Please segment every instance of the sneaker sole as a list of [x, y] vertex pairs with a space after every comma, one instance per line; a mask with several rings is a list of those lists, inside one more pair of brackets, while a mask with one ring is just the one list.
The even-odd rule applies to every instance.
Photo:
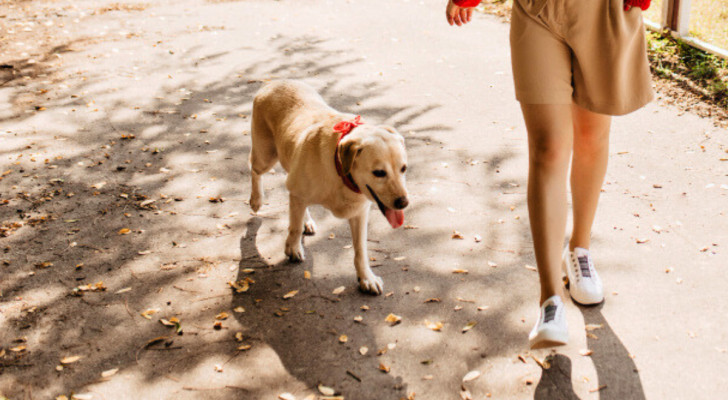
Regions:
[[538, 349], [552, 347], [562, 346], [568, 344], [568, 333], [563, 334], [543, 332], [541, 334], [532, 339], [529, 339], [529, 344], [531, 349]]

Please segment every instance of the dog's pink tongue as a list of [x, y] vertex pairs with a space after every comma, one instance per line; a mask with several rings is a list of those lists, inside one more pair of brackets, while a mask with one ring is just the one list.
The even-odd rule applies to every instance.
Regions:
[[398, 228], [403, 224], [404, 220], [404, 214], [402, 210], [387, 209], [385, 212], [385, 216], [388, 221], [393, 228]]

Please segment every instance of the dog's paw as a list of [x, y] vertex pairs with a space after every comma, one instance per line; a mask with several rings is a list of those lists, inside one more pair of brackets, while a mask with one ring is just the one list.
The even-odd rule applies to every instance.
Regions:
[[286, 244], [285, 253], [288, 257], [291, 262], [301, 262], [305, 260], [305, 256], [303, 248], [300, 242], [295, 243], [291, 244], [287, 242]]
[[262, 205], [262, 200], [261, 196], [253, 196], [251, 195], [249, 202], [249, 204], [251, 208], [254, 212], [258, 212]]
[[383, 293], [383, 280], [378, 276], [370, 272], [365, 278], [360, 277], [358, 278], [360, 290], [365, 293], [369, 293], [375, 295], [379, 295]]
[[315, 235], [316, 231], [316, 226], [315, 222], [311, 219], [304, 223], [304, 229], [303, 234], [308, 236], [312, 236]]

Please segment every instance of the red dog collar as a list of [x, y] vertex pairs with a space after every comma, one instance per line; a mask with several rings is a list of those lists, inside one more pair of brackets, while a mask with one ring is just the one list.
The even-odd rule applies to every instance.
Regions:
[[339, 145], [342, 139], [351, 132], [354, 128], [363, 124], [360, 116], [356, 116], [352, 121], [341, 121], [334, 125], [333, 130], [335, 132], [340, 133], [335, 150], [335, 155], [334, 160], [337, 173], [341, 178], [345, 186], [356, 193], [361, 193], [361, 191], [354, 181], [350, 173], [344, 175], [343, 168], [339, 154]]

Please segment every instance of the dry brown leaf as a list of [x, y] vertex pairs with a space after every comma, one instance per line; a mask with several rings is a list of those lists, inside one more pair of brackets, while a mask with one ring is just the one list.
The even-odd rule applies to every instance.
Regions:
[[151, 315], [154, 314], [160, 310], [158, 309], [148, 309], [140, 313], [141, 316], [149, 320], [151, 320]]
[[296, 397], [290, 393], [286, 392], [279, 395], [278, 394], [278, 399], [283, 400], [296, 400]]
[[531, 265], [527, 264], [524, 267], [529, 270], [533, 271], [537, 271], [539, 270], [535, 267]]
[[363, 317], [359, 315], [353, 318], [354, 321], [360, 323], [363, 321]]
[[107, 370], [102, 372], [101, 374], [102, 378], [107, 378], [112, 376], [116, 374], [119, 370], [118, 368], [114, 368], [114, 369]]
[[129, 228], [123, 228], [118, 231], [119, 236], [120, 235], [126, 235], [130, 233], [131, 232]]
[[463, 240], [464, 238], [464, 236], [459, 232], [454, 230], [451, 236], [451, 239]]
[[335, 391], [334, 389], [323, 385], [324, 384], [319, 384], [318, 387], [319, 392], [323, 395], [326, 396], [331, 396], [335, 395]]
[[441, 302], [441, 299], [439, 298], [430, 298], [426, 300], [425, 299], [424, 303], [430, 303], [437, 302]]
[[245, 312], [245, 308], [241, 306], [239, 306], [233, 309], [233, 311], [237, 313], [243, 313]]
[[442, 328], [445, 325], [441, 322], [432, 322], [428, 320], [425, 320], [424, 322], [427, 328], [428, 328], [434, 331], [440, 332]]
[[225, 312], [223, 311], [216, 315], [215, 318], [217, 320], [225, 320], [230, 316]]
[[478, 312], [479, 311], [483, 311], [488, 309], [490, 307], [488, 306], [481, 306], [477, 307]]
[[590, 349], [581, 349], [580, 351], [579, 349], [579, 354], [583, 356], [589, 356], [593, 354], [593, 351]]
[[471, 321], [467, 323], [465, 327], [463, 327], [462, 332], [463, 333], [464, 333], [472, 329], [477, 323], [476, 321]]
[[27, 349], [26, 345], [20, 345], [11, 348], [8, 350], [15, 352], [21, 352]]
[[400, 316], [390, 313], [385, 319], [385, 321], [391, 324], [391, 326], [393, 326], [401, 322], [402, 318]]
[[390, 371], [390, 367], [382, 363], [380, 363], [378, 369], [383, 372], [385, 373], [389, 373]]
[[468, 382], [476, 379], [481, 376], [481, 372], [477, 370], [474, 370], [469, 372], [462, 378], [462, 382]]
[[363, 347], [360, 347], [359, 351], [362, 356], [367, 354], [369, 349], [365, 346], [361, 346]]
[[487, 264], [490, 267], [495, 268], [499, 265], [498, 264], [492, 261], [488, 261]]
[[603, 328], [603, 324], [588, 324], [584, 326], [586, 331], [591, 331]]
[[607, 384], [599, 386], [596, 388], [588, 390], [590, 391], [588, 392], [593, 393], [601, 391], [603, 389], [607, 388]]
[[244, 339], [243, 333], [241, 332], [236, 332], [234, 336], [235, 340], [238, 342], [242, 342]]
[[371, 308], [367, 305], [362, 305], [360, 308], [361, 310], [366, 311], [370, 309]]
[[635, 239], [637, 244], [641, 244], [649, 242], [650, 239], [648, 238], [637, 238]]
[[67, 356], [60, 360], [60, 363], [64, 365], [69, 364], [76, 362], [81, 359], [81, 356]]
[[348, 342], [348, 336], [344, 334], [342, 334], [338, 339], [340, 343], [344, 343]]
[[336, 288], [332, 291], [332, 294], [337, 295], [341, 294], [345, 290], [345, 286], [341, 286]]
[[308, 270], [304, 271], [304, 279], [309, 279], [309, 280], [311, 279], [311, 275], [310, 271], [306, 271]]
[[245, 351], [250, 349], [253, 346], [249, 344], [245, 344], [237, 347], [237, 350], [241, 351]]
[[457, 274], [468, 274], [468, 270], [464, 269], [454, 269], [452, 272], [452, 273]]
[[299, 291], [298, 290], [294, 290], [289, 292], [284, 295], [283, 294], [283, 299], [289, 299], [295, 296]]

